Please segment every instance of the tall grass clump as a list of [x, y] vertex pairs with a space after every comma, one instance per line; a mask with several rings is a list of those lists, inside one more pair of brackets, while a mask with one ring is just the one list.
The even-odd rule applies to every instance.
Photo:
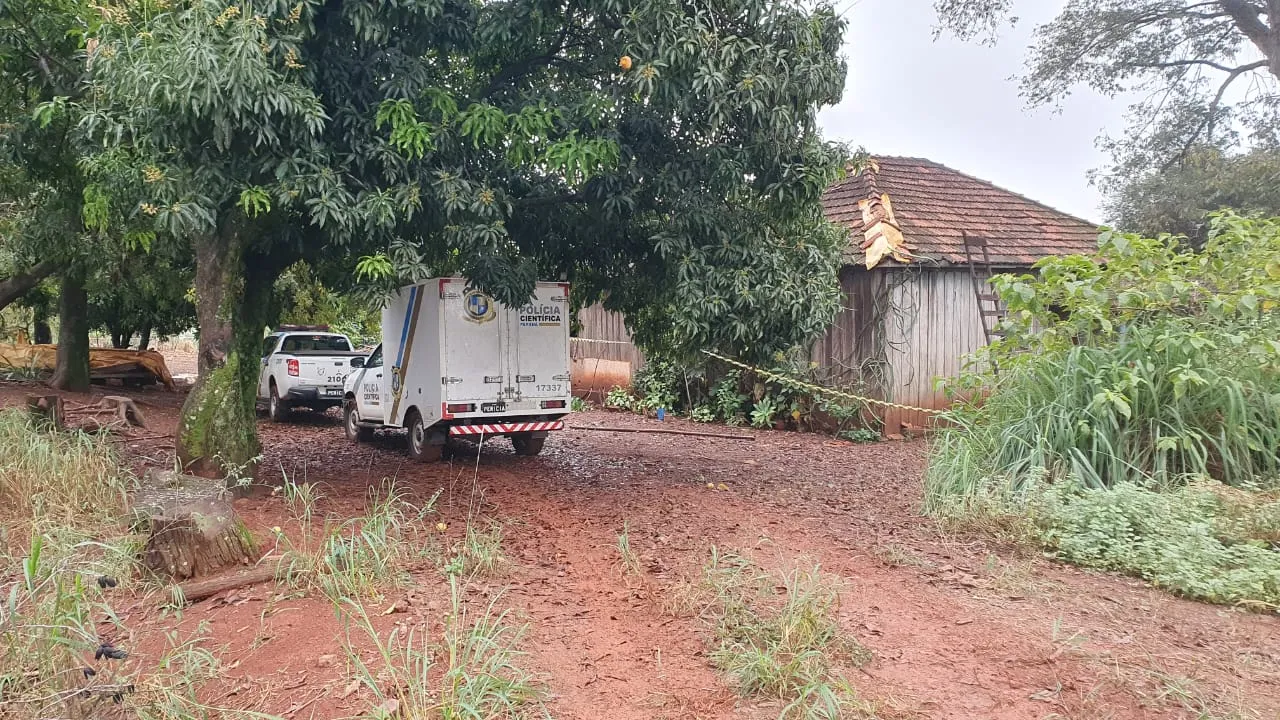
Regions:
[[11, 531], [33, 525], [91, 530], [104, 524], [116, 525], [127, 507], [127, 494], [137, 481], [121, 464], [110, 444], [100, 436], [78, 432], [48, 432], [38, 426], [29, 413], [17, 408], [0, 409], [0, 509], [0, 521]]
[[870, 652], [841, 632], [834, 613], [838, 610], [839, 588], [835, 581], [815, 568], [796, 569], [786, 573], [767, 573], [740, 555], [714, 550], [698, 582], [679, 589], [675, 594], [708, 626], [712, 638], [711, 661], [742, 695], [781, 702], [780, 719], [825, 720], [872, 716], [872, 707], [858, 700], [854, 690], [838, 669], [842, 666], [859, 666], [870, 660]]
[[[978, 522], [1001, 516], [1028, 520], [1033, 534], [1068, 560], [1137, 574], [1188, 595], [1211, 600], [1276, 602], [1280, 575], [1262, 582], [1241, 579], [1235, 571], [1243, 561], [1266, 575], [1280, 569], [1280, 549], [1265, 531], [1246, 536], [1229, 532], [1244, 507], [1266, 506], [1269, 500], [1256, 494], [1280, 487], [1280, 219], [1262, 220], [1223, 214], [1215, 217], [1213, 236], [1202, 250], [1187, 249], [1173, 238], [1150, 239], [1104, 231], [1096, 255], [1049, 258], [1038, 263], [1036, 275], [998, 277], [994, 284], [1009, 310], [1003, 338], [990, 346], [971, 372], [953, 385], [960, 399], [935, 441], [926, 481], [925, 511], [953, 521]], [[1178, 570], [1156, 557], [1171, 552]], [[1163, 518], [1163, 525], [1143, 521], [1143, 513]], [[1242, 494], [1253, 499], [1244, 503], [1221, 500]], [[1176, 548], [1166, 544], [1172, 535], [1187, 541]]]
[[[522, 667], [519, 645], [528, 627], [512, 623], [508, 611], [498, 611], [499, 593], [477, 612], [469, 608], [463, 599], [458, 575], [449, 575], [450, 605], [442, 635], [434, 638], [423, 629], [398, 626], [387, 633], [380, 633], [361, 604], [345, 600], [342, 613], [349, 623], [346, 646], [356, 681], [370, 692], [376, 702], [371, 717], [440, 718], [444, 720], [478, 718], [498, 720], [545, 716], [541, 709], [542, 692], [529, 672]], [[373, 659], [366, 659], [353, 635], [361, 636], [374, 647]]]

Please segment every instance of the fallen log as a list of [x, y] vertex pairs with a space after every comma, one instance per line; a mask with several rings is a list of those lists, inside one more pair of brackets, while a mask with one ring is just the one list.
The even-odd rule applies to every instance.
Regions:
[[737, 434], [713, 433], [668, 429], [648, 428], [633, 428], [586, 426], [567, 426], [565, 430], [578, 430], [627, 433], [663, 434], [748, 441], [754, 441], [756, 436]]
[[183, 601], [188, 604], [198, 602], [224, 592], [251, 585], [275, 580], [277, 576], [277, 567], [273, 564], [267, 564], [236, 572], [204, 579], [181, 583], [176, 586], [181, 594]]

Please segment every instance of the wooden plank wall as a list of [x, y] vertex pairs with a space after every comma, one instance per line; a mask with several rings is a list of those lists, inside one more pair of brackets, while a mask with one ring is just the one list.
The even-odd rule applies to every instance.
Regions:
[[[890, 276], [891, 294], [894, 310], [886, 320], [888, 359], [892, 375], [889, 397], [892, 401], [913, 406], [942, 409], [948, 405], [944, 393], [935, 389], [935, 378], [956, 376], [961, 372], [965, 356], [986, 344], [977, 302], [968, 270], [964, 268], [914, 268], [884, 271]], [[904, 422], [916, 427], [928, 427], [932, 416], [922, 412], [891, 410], [885, 416], [886, 433], [897, 433]]]
[[578, 319], [581, 327], [579, 334], [571, 339], [571, 354], [573, 358], [596, 358], [631, 362], [633, 372], [644, 366], [644, 356], [634, 344], [621, 314], [605, 310], [600, 304], [594, 304], [579, 310]]
[[883, 398], [888, 370], [887, 359], [884, 352], [884, 324], [880, 322], [880, 315], [890, 301], [886, 274], [882, 272], [870, 272], [859, 266], [843, 267], [840, 274], [842, 307], [826, 334], [815, 342], [811, 351], [811, 358], [824, 372], [826, 385], [844, 387], [854, 391], [868, 392], [870, 396]]

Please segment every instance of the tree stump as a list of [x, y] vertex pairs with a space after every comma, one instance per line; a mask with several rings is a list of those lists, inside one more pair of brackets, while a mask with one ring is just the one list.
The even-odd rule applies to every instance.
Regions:
[[157, 574], [180, 580], [211, 575], [226, 567], [244, 565], [256, 559], [259, 554], [252, 537], [233, 509], [231, 496], [221, 482], [168, 472], [148, 473], [134, 500], [135, 522], [150, 531], [143, 553], [143, 564]]
[[117, 420], [138, 427], [146, 427], [145, 419], [135, 402], [130, 398], [122, 396], [104, 396], [99, 403], [99, 408], [106, 410], [114, 410]]
[[65, 412], [63, 398], [58, 395], [27, 395], [26, 400], [26, 405], [30, 414], [40, 423], [50, 426], [54, 429], [60, 429], [64, 427]]

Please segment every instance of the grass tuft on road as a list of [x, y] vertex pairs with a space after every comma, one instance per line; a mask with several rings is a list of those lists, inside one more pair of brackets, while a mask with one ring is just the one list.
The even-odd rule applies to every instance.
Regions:
[[740, 555], [713, 550], [698, 581], [679, 584], [670, 595], [666, 609], [674, 615], [699, 617], [708, 629], [712, 645], [709, 658], [743, 696], [779, 701], [781, 720], [835, 720], [839, 718], [874, 717], [874, 706], [859, 699], [855, 690], [839, 670], [870, 662], [871, 653], [855, 640], [842, 634], [835, 616], [839, 605], [839, 582], [816, 567], [795, 569], [785, 573], [768, 573]]

